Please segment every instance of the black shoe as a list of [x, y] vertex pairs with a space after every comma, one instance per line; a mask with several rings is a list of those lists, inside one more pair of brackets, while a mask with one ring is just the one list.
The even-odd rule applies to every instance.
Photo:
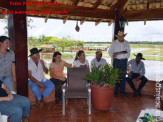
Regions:
[[142, 96], [142, 95], [141, 91], [138, 91], [138, 95], [141, 96]]
[[114, 97], [117, 97], [117, 92], [114, 92]]
[[127, 96], [127, 93], [125, 92], [119, 92], [125, 96]]
[[59, 98], [56, 98], [55, 101], [56, 104], [59, 104], [60, 100]]
[[137, 92], [135, 90], [134, 95], [135, 98], [137, 96]]

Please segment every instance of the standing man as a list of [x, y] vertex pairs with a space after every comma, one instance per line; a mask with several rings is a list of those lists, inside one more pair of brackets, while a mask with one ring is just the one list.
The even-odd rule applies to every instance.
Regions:
[[[48, 98], [51, 93], [52, 92], [54, 88], [54, 84], [48, 79], [45, 77], [44, 72], [47, 74], [48, 72], [48, 70], [46, 66], [45, 67], [45, 62], [41, 59], [40, 58], [40, 52], [42, 51], [41, 49], [39, 50], [36, 48], [32, 48], [30, 51], [31, 55], [29, 56], [31, 57], [28, 62], [28, 73], [29, 81], [29, 85], [32, 91], [36, 97], [36, 101], [37, 101], [36, 105], [38, 106], [43, 105], [41, 104], [45, 101], [43, 101], [43, 97], [47, 97]], [[40, 87], [45, 88], [43, 92], [41, 93], [39, 88], [42, 88]]]
[[101, 50], [97, 50], [96, 52], [96, 56], [93, 60], [92, 58], [91, 65], [91, 71], [92, 69], [94, 64], [97, 65], [95, 66], [100, 68], [98, 69], [102, 69], [107, 63], [105, 59], [103, 58], [102, 57], [102, 51]]
[[0, 36], [0, 79], [2, 82], [3, 83], [11, 90], [9, 91], [14, 91], [13, 82], [16, 82], [16, 78], [15, 63], [15, 53], [11, 50], [7, 49], [9, 48], [10, 38], [9, 38], [5, 36]]
[[[125, 89], [126, 79], [127, 63], [128, 59], [130, 56], [130, 46], [128, 42], [129, 41], [127, 41], [123, 38], [127, 35], [122, 31], [120, 31], [117, 33], [119, 34], [115, 36], [118, 38], [118, 39], [113, 42], [112, 43], [109, 49], [109, 54], [112, 58], [113, 56], [113, 67], [121, 70], [122, 71], [124, 72], [121, 74], [120, 87], [120, 93], [124, 94], [125, 96], [126, 94]], [[117, 96], [118, 88], [118, 82], [115, 86], [114, 95], [115, 96]]]

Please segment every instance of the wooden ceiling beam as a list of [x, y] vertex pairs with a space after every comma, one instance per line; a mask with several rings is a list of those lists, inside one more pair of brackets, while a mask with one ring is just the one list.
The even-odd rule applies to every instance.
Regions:
[[96, 23], [95, 21], [95, 26], [96, 26], [101, 23], [103, 19], [99, 19]]
[[120, 9], [119, 12], [120, 17], [122, 17], [127, 7], [131, 0], [122, 0], [124, 1], [123, 4], [122, 4]]
[[112, 19], [108, 24], [109, 27], [114, 21]]
[[97, 8], [100, 4], [102, 0], [97, 0], [95, 4], [94, 4], [92, 8]]
[[67, 14], [64, 14], [64, 16], [67, 15], [67, 16], [71, 16], [86, 17], [86, 18], [88, 17], [93, 18], [108, 19], [113, 19], [114, 17], [114, 13], [112, 11], [108, 10], [99, 9], [95, 9], [87, 7], [73, 6], [64, 5], [61, 5], [53, 7], [47, 6], [36, 6], [38, 7], [32, 6], [27, 6], [27, 11], [45, 11], [43, 12], [48, 11], [59, 11], [64, 12], [62, 11], [67, 11]]
[[87, 18], [83, 18], [82, 20], [81, 18], [80, 25], [81, 25], [85, 22]]
[[80, 0], [73, 0], [73, 1], [72, 5], [74, 6], [78, 6], [77, 5], [79, 1]]
[[126, 11], [124, 14], [124, 18], [128, 20], [142, 20], [143, 22], [144, 19], [148, 20], [148, 19], [150, 20], [154, 19], [152, 20], [163, 19], [163, 8], [159, 8], [161, 9], [155, 9], [141, 10], [134, 10]]
[[10, 8], [9, 5], [9, 0], [0, 0], [0, 8], [10, 9], [8, 8]]
[[67, 20], [69, 17], [70, 16], [66, 16], [63, 21], [63, 24], [65, 24]]

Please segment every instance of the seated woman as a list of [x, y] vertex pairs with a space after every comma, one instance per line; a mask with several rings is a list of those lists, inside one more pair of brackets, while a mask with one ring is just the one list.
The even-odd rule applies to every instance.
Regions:
[[73, 63], [73, 67], [82, 67], [87, 66], [88, 72], [90, 72], [88, 60], [86, 58], [85, 60], [85, 55], [84, 51], [81, 50], [77, 52], [76, 55], [75, 59]]
[[50, 75], [51, 79], [50, 80], [54, 83], [56, 88], [55, 91], [55, 102], [58, 104], [61, 99], [62, 94], [61, 90], [61, 86], [65, 83], [66, 83], [66, 78], [65, 78], [63, 70], [64, 70], [64, 66], [68, 68], [71, 68], [72, 66], [73, 65], [69, 64], [61, 59], [61, 53], [57, 51], [57, 53], [56, 51], [53, 55], [52, 62], [50, 65]]
[[23, 116], [23, 122], [28, 122], [28, 120], [30, 109], [30, 100], [26, 97], [14, 94], [11, 94], [11, 93], [8, 87], [1, 82], [3, 81], [0, 81], [0, 111], [2, 115], [6, 115], [10, 117], [10, 122], [20, 122]]

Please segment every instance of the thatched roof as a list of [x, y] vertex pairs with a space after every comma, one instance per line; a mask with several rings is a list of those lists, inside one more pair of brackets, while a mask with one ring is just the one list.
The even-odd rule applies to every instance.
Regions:
[[[108, 22], [108, 25], [112, 23], [115, 17], [115, 11], [118, 10], [120, 14], [119, 16], [124, 16], [125, 19], [129, 21], [159, 20], [163, 20], [163, 0], [40, 0], [39, 2], [44, 4], [45, 5], [35, 5], [36, 0], [28, 0], [26, 1], [30, 3], [34, 3], [31, 5], [27, 5], [27, 11], [49, 11], [49, 10], [59, 13], [57, 14], [50, 14], [52, 15], [44, 14], [34, 14], [36, 15], [30, 14], [26, 14], [29, 16], [43, 17], [45, 18], [45, 22], [47, 22], [48, 18], [62, 19], [64, 24], [68, 20], [78, 20], [83, 24], [85, 20], [86, 21], [95, 21], [97, 26], [100, 22]], [[17, 9], [21, 7], [17, 6], [19, 7], [9, 5], [9, 3], [5, 0], [1, 0], [0, 3], [1, 10], [4, 8], [13, 9]], [[52, 5], [47, 5], [47, 4], [51, 4]], [[45, 3], [45, 1], [46, 2], [46, 6]]]

